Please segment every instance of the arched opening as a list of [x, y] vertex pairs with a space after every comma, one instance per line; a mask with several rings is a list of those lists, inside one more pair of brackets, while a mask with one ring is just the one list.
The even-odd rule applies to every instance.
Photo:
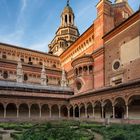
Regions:
[[82, 73], [82, 67], [79, 67], [79, 75], [83, 74]]
[[67, 24], [67, 15], [65, 15], [65, 21]]
[[93, 71], [93, 66], [91, 64], [89, 67], [89, 72], [92, 73]]
[[135, 96], [137, 95], [130, 97], [130, 98], [128, 102], [129, 112], [128, 110], [129, 114], [129, 118], [132, 119], [140, 119], [140, 95]]
[[8, 78], [8, 73], [9, 72], [5, 71], [3, 73], [3, 78], [6, 79]]
[[113, 118], [113, 113], [112, 102], [109, 100], [104, 101], [105, 104], [104, 109], [104, 116], [102, 117], [107, 118]]
[[77, 105], [75, 108], [75, 117], [79, 117], [79, 107]]
[[56, 68], [56, 64], [53, 64], [52, 67], [55, 68]]
[[88, 67], [86, 66], [84, 66], [83, 69], [83, 73], [86, 74], [87, 74]]
[[7, 59], [7, 55], [6, 54], [2, 54], [2, 58], [5, 59]]
[[95, 112], [95, 118], [102, 118], [102, 111], [101, 106], [101, 102], [97, 101], [98, 102], [95, 102], [94, 112], [95, 110], [94, 114]]
[[61, 117], [68, 117], [68, 111], [66, 106], [64, 104], [61, 108]]
[[45, 105], [42, 105], [41, 110], [43, 119], [44, 118], [48, 118], [49, 116], [49, 106], [47, 104], [43, 104]]
[[87, 117], [89, 118], [93, 117], [93, 108], [91, 103], [88, 103], [87, 106]]
[[0, 103], [0, 118], [3, 118], [4, 116], [4, 107], [2, 103]]
[[6, 108], [6, 117], [11, 118], [16, 118], [17, 116], [17, 108], [15, 104], [13, 103], [9, 103]]
[[32, 104], [30, 110], [31, 114], [31, 118], [34, 118], [39, 117], [40, 112], [39, 105], [37, 104]]
[[121, 98], [117, 98], [115, 101], [115, 118], [119, 118], [118, 119], [124, 118], [126, 108], [125, 110], [125, 101]]
[[86, 117], [85, 116], [85, 106], [86, 105], [82, 104], [80, 106], [80, 115], [78, 115], [82, 118]]
[[77, 77], [78, 75], [78, 69], [76, 67], [75, 74]]
[[59, 116], [59, 110], [58, 105], [53, 105], [51, 109], [52, 113], [52, 118], [58, 118]]
[[24, 74], [24, 81], [27, 81], [28, 79], [28, 75], [26, 74]]
[[42, 66], [44, 64], [41, 62], [39, 62], [39, 65]]
[[32, 65], [33, 64], [32, 59], [30, 56], [29, 59], [28, 64]]
[[76, 84], [77, 90], [80, 90], [82, 87], [82, 83], [79, 81], [77, 81]]
[[20, 104], [19, 109], [19, 117], [29, 117], [29, 108], [27, 104]]
[[69, 15], [69, 21], [71, 24], [71, 15]]
[[87, 72], [87, 68], [88, 70], [87, 66], [84, 66], [83, 69], [84, 72]]
[[70, 110], [70, 117], [73, 117], [73, 107], [71, 105]]

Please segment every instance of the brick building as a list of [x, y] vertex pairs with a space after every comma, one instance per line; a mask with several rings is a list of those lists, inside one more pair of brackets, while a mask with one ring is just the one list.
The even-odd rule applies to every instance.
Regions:
[[116, 0], [114, 4], [107, 0], [100, 0], [96, 6], [97, 10], [97, 17], [89, 28], [80, 36], [78, 30], [74, 23], [74, 13], [68, 1], [61, 15], [61, 24], [56, 33], [56, 35], [49, 45], [49, 53], [46, 53], [19, 47], [4, 43], [0, 43], [0, 118], [5, 120], [9, 119], [26, 120], [37, 119], [48, 120], [46, 119], [77, 118], [101, 121], [105, 118], [111, 118], [112, 121], [122, 120], [126, 121], [131, 120], [139, 122], [140, 118], [140, 36], [140, 10], [134, 13], [129, 5], [127, 0]]

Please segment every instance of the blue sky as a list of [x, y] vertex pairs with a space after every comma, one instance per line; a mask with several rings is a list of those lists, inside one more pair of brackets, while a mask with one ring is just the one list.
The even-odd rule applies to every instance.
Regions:
[[[53, 38], [55, 34], [55, 32], [59, 26], [60, 24], [60, 16], [62, 11], [66, 4], [66, 0], [0, 0], [0, 42], [11, 44], [27, 48], [43, 51], [47, 52], [48, 50], [48, 45]], [[96, 10], [95, 6], [99, 0], [70, 0], [70, 4], [74, 11], [75, 15], [75, 22], [81, 34], [91, 25], [96, 17]], [[128, 0], [134, 11], [137, 11], [140, 4], [140, 0]], [[112, 0], [113, 3], [114, 0]]]

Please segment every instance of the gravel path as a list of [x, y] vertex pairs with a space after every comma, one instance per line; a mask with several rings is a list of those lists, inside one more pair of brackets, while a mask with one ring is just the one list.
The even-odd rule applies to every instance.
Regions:
[[13, 130], [5, 130], [2, 128], [0, 128], [0, 132], [2, 135], [2, 140], [13, 140], [13, 138], [11, 138], [10, 134], [17, 131]]
[[103, 136], [99, 134], [94, 132], [94, 134], [95, 140], [103, 140]]
[[89, 132], [94, 134], [94, 140], [103, 140], [103, 136], [100, 134], [95, 132], [90, 129], [88, 129]]

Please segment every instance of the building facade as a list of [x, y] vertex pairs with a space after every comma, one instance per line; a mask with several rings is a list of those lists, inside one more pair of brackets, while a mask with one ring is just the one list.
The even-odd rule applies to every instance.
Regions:
[[55, 36], [49, 47], [49, 53], [46, 53], [19, 47], [3, 43], [0, 43], [0, 118], [5, 120], [10, 119], [22, 120], [41, 119], [54, 119], [67, 118], [72, 119], [77, 118], [101, 121], [108, 117], [113, 121], [120, 121], [118, 120], [130, 121], [136, 123], [140, 122], [140, 40], [140, 10], [134, 13], [129, 5], [127, 0], [116, 0], [114, 4], [107, 0], [100, 0], [96, 6], [97, 10], [97, 17], [94, 22], [83, 34], [79, 36], [79, 32], [74, 23], [74, 13], [68, 1], [61, 15], [61, 25], [57, 31]]

